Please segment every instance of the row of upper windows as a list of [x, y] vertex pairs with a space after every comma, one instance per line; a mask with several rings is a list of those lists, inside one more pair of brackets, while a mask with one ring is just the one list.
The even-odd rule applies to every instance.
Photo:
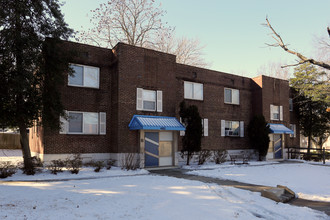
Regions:
[[[68, 76], [68, 85], [72, 86], [83, 87], [95, 88], [99, 88], [100, 74], [100, 69], [97, 67], [88, 66], [84, 65], [72, 64], [70, 65], [73, 70], [73, 74]], [[184, 98], [187, 99], [199, 100], [203, 100], [203, 84], [185, 81], [184, 84]], [[155, 101], [156, 99], [156, 95], [155, 91], [144, 90], [142, 95], [143, 103], [143, 107], [139, 108], [140, 109], [154, 111], [156, 110], [156, 105]], [[225, 88], [224, 94], [225, 104], [234, 104], [239, 105], [239, 90], [227, 88]]]
[[[73, 70], [73, 74], [68, 76], [68, 85], [73, 86], [95, 88], [99, 88], [100, 74], [100, 70], [98, 67], [86, 66], [87, 65], [70, 64]], [[137, 96], [137, 110], [156, 111], [162, 112], [162, 91], [157, 91], [138, 89]], [[184, 98], [187, 99], [199, 100], [203, 100], [203, 84], [199, 83], [184, 81]], [[230, 88], [224, 88], [224, 103], [228, 104], [232, 104], [239, 105], [240, 101], [239, 102], [240, 97], [239, 90]], [[271, 120], [281, 120], [280, 117], [281, 106], [271, 106]], [[289, 110], [292, 111], [293, 109], [292, 99], [289, 99]]]
[[[203, 100], [203, 85], [204, 84], [185, 81], [184, 82], [184, 98], [187, 99], [199, 100]], [[224, 103], [229, 104], [234, 104], [239, 105], [239, 90], [236, 89], [226, 88], [224, 90]]]

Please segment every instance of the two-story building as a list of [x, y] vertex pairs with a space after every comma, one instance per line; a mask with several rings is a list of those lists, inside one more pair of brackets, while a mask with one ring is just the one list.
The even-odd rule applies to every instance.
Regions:
[[260, 76], [253, 79], [177, 63], [175, 55], [160, 52], [144, 48], [119, 43], [112, 49], [108, 49], [70, 42], [63, 42], [63, 46], [69, 50], [76, 50], [78, 55], [70, 62], [75, 74], [67, 76], [65, 84], [61, 89], [62, 101], [69, 119], [61, 119], [63, 128], [59, 131], [51, 131], [35, 126], [30, 133], [30, 143], [31, 151], [45, 161], [64, 158], [73, 153], [80, 153], [85, 160], [98, 160], [115, 159], [120, 164], [124, 155], [128, 153], [134, 153], [139, 161], [141, 167], [170, 166], [178, 164], [179, 154], [184, 127], [179, 121], [179, 106], [181, 101], [185, 100], [187, 105], [196, 105], [202, 118], [203, 129], [202, 148], [211, 150], [225, 149], [229, 151], [240, 150], [254, 150], [248, 141], [247, 127], [253, 116], [257, 114], [263, 114], [270, 125], [272, 133], [268, 158], [283, 158], [285, 146], [299, 145], [299, 132], [292, 108], [292, 102], [289, 91], [289, 85], [287, 81], [264, 76]]

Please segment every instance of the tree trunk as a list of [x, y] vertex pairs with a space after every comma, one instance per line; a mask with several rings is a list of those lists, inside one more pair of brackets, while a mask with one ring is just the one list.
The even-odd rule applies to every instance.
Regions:
[[190, 162], [191, 152], [187, 151], [187, 164], [185, 165], [189, 165]]
[[31, 157], [31, 152], [30, 152], [28, 136], [25, 123], [19, 123], [20, 137], [21, 148], [22, 150], [24, 162], [24, 173], [28, 175], [33, 175], [35, 174], [33, 165]]
[[310, 155], [311, 141], [311, 135], [312, 134], [308, 135], [308, 140], [307, 153], [307, 154], [308, 159]]

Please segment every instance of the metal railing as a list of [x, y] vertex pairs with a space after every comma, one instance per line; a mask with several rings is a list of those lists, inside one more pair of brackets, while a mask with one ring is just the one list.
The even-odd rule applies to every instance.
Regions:
[[310, 157], [310, 159], [318, 159], [323, 161], [323, 164], [325, 164], [325, 159], [326, 161], [327, 157], [330, 157], [330, 152], [325, 150], [324, 146], [322, 149], [310, 149], [311, 152], [307, 153], [308, 148], [296, 147], [287, 147], [287, 149], [288, 159], [292, 159], [302, 158]]

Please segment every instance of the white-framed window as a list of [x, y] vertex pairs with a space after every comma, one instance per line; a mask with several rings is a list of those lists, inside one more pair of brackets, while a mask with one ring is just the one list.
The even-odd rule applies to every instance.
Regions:
[[203, 137], [208, 136], [208, 119], [207, 118], [203, 118], [201, 121], [202, 125], [202, 135], [205, 136]]
[[190, 82], [186, 81], [184, 81], [184, 98], [186, 99], [203, 100], [203, 84], [199, 83]]
[[282, 121], [283, 119], [283, 106], [270, 105], [270, 119], [273, 120], [278, 120]]
[[153, 111], [162, 112], [162, 91], [148, 90], [140, 88], [137, 88], [137, 104], [136, 109], [138, 110], [149, 111]]
[[67, 111], [66, 113], [67, 117], [67, 121], [66, 119], [62, 117], [60, 118], [61, 124], [61, 128], [60, 133], [63, 134], [106, 134], [106, 113], [104, 112], [89, 112], [71, 111]]
[[73, 70], [73, 74], [72, 75], [68, 75], [68, 85], [71, 86], [85, 87], [94, 88], [99, 88], [99, 77], [100, 69], [97, 67], [75, 64], [70, 64], [70, 66]]
[[232, 104], [239, 105], [239, 90], [236, 89], [226, 88], [224, 90], [224, 102], [227, 104]]
[[[207, 118], [203, 118], [201, 119], [202, 129], [202, 136], [206, 137], [207, 135], [208, 137], [208, 120]], [[186, 127], [187, 125], [183, 122], [181, 116], [180, 119], [180, 123], [181, 123]], [[180, 136], [184, 136], [185, 135], [185, 131], [180, 131]]]
[[289, 98], [289, 111], [293, 111], [293, 99], [291, 98]]
[[244, 137], [244, 121], [237, 121], [221, 120], [221, 136], [227, 136], [240, 137]]
[[290, 134], [290, 138], [295, 138], [296, 136], [296, 125], [294, 124], [290, 124], [290, 128], [294, 133], [295, 134]]

